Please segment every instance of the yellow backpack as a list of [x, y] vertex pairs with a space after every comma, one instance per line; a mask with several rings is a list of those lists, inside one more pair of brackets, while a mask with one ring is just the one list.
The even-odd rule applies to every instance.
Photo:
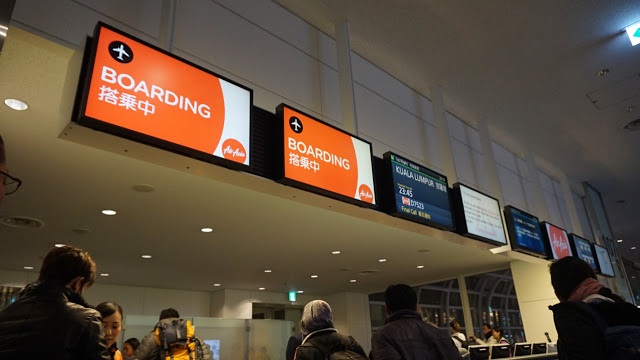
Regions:
[[203, 354], [202, 347], [198, 340], [194, 335], [194, 329], [190, 321], [186, 321], [182, 319], [166, 319], [159, 322], [156, 326], [155, 335], [156, 333], [156, 343], [160, 346], [162, 357], [168, 360], [199, 360], [203, 359]]

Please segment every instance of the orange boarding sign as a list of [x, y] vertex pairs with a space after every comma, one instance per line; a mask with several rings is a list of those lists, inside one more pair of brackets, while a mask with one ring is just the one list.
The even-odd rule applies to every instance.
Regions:
[[371, 149], [370, 144], [300, 112], [283, 104], [278, 109], [278, 114], [282, 114], [284, 142], [284, 178], [299, 183], [362, 202], [371, 205], [376, 205], [373, 177]]
[[250, 142], [251, 90], [220, 77], [208, 71], [131, 37], [99, 22], [94, 35], [94, 54], [88, 68], [90, 78], [85, 100], [84, 117], [97, 120], [131, 132], [142, 134], [192, 150], [249, 166]]

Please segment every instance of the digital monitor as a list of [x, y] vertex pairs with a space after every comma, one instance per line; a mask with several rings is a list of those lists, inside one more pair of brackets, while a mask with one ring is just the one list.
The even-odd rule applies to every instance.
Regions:
[[547, 343], [534, 343], [532, 347], [532, 354], [542, 354], [547, 353]]
[[498, 200], [481, 192], [468, 187], [460, 183], [453, 184], [453, 191], [454, 207], [456, 215], [456, 228], [457, 232], [463, 235], [499, 246], [507, 244], [506, 236], [504, 230], [500, 208]]
[[506, 358], [510, 358], [510, 350], [511, 346], [508, 344], [493, 344], [492, 346], [491, 344], [490, 354], [491, 352], [490, 359]]
[[220, 340], [204, 340], [204, 344], [205, 343], [210, 346], [210, 349], [213, 355], [213, 359], [216, 360], [220, 360]]
[[530, 343], [516, 343], [514, 347], [514, 356], [520, 356], [531, 355], [532, 353], [532, 344]]
[[469, 353], [469, 359], [472, 360], [488, 360], [490, 356], [490, 346], [486, 345], [472, 345], [468, 347]]
[[615, 275], [611, 260], [607, 249], [601, 246], [592, 243], [592, 249], [594, 254], [595, 254], [597, 266], [597, 272], [604, 276], [614, 277]]
[[452, 213], [447, 180], [445, 176], [407, 159], [390, 152], [386, 152], [383, 157], [392, 181], [392, 188], [388, 189], [394, 193], [390, 214], [446, 230], [454, 230], [454, 222]]
[[252, 99], [252, 90], [103, 23], [98, 23], [86, 52], [74, 112], [74, 119], [81, 125], [206, 161], [242, 170], [248, 168], [251, 159], [250, 130]]
[[558, 260], [567, 256], [572, 256], [572, 253], [568, 235], [566, 231], [550, 223], [546, 222], [542, 222], [543, 234], [549, 247], [550, 253], [549, 255], [551, 259]]
[[543, 240], [539, 222], [537, 217], [520, 210], [511, 206], [505, 206], [504, 211], [505, 221], [507, 225], [511, 246], [513, 250], [529, 254], [534, 256], [546, 258], [547, 254], [546, 248]]
[[596, 271], [598, 270], [596, 262], [594, 255], [592, 251], [591, 243], [589, 241], [574, 234], [570, 234], [569, 238], [572, 247], [572, 251], [575, 256], [586, 262]]
[[366, 207], [374, 208], [377, 204], [374, 184], [372, 155], [371, 144], [287, 105], [281, 103], [276, 110], [280, 125], [281, 142], [278, 147], [280, 156], [279, 163], [281, 167], [279, 182]]

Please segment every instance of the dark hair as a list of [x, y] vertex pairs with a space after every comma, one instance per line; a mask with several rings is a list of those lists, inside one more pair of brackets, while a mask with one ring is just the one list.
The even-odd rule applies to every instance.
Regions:
[[82, 286], [91, 286], [95, 279], [95, 275], [96, 267], [95, 263], [87, 252], [80, 249], [69, 246], [65, 246], [52, 249], [44, 258], [40, 271], [39, 280], [43, 282], [64, 286], [68, 284], [76, 277], [85, 277]]
[[0, 163], [5, 163], [6, 161], [6, 156], [5, 152], [4, 143], [2, 138], [0, 134]]
[[452, 320], [450, 323], [450, 327], [457, 332], [460, 332], [461, 330], [461, 325], [456, 320]]
[[556, 294], [561, 301], [566, 301], [574, 290], [585, 280], [589, 278], [597, 279], [596, 274], [589, 264], [579, 258], [570, 256], [571, 257], [565, 257], [550, 265], [551, 282]]
[[172, 308], [168, 308], [161, 311], [159, 318], [159, 320], [163, 320], [169, 318], [178, 318], [180, 317], [178, 311]]
[[124, 341], [125, 344], [129, 344], [133, 349], [135, 351], [139, 347], [140, 343], [140, 341], [136, 338], [130, 338]]
[[388, 309], [391, 313], [401, 310], [407, 309], [410, 310], [415, 310], [417, 305], [417, 296], [415, 291], [409, 286], [405, 284], [398, 284], [394, 285], [390, 285], [386, 290], [384, 296], [385, 302]]
[[488, 329], [492, 329], [492, 327], [487, 323], [485, 323], [481, 326], [488, 328]]
[[497, 325], [495, 326], [494, 326], [492, 330], [499, 333], [500, 334], [500, 338], [504, 337], [504, 330], [501, 326]]
[[100, 313], [103, 319], [117, 312], [123, 317], [123, 312], [121, 306], [114, 302], [109, 301], [107, 302], [103, 302], [97, 305], [95, 309]]

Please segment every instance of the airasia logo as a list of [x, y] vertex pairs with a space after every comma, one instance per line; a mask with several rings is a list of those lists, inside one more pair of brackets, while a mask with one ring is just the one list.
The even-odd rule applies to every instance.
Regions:
[[367, 185], [363, 184], [359, 187], [358, 193], [359, 193], [360, 200], [370, 203], [373, 203], [373, 193], [370, 188]]
[[224, 158], [230, 160], [240, 163], [244, 163], [246, 158], [246, 152], [242, 144], [238, 141], [230, 138], [224, 141], [222, 145], [222, 150]]

